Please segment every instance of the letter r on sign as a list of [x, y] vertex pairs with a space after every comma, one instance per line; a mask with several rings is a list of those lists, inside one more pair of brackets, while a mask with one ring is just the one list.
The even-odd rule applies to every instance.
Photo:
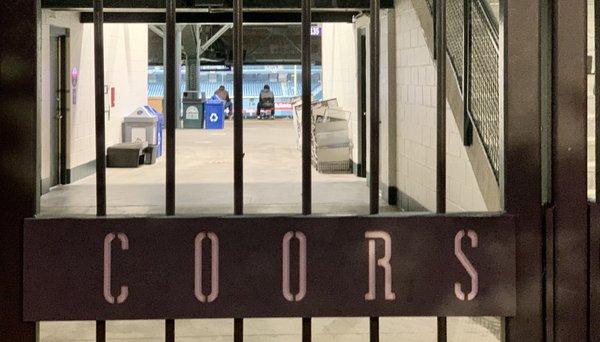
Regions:
[[[395, 300], [395, 294], [392, 289], [392, 269], [390, 263], [392, 252], [392, 242], [391, 237], [387, 232], [379, 231], [369, 231], [365, 233], [365, 237], [368, 241], [369, 251], [369, 291], [365, 296], [366, 301], [371, 301], [376, 299], [376, 266], [383, 268], [385, 272], [385, 300], [390, 301]], [[384, 257], [376, 261], [376, 239], [380, 239], [384, 241]]]

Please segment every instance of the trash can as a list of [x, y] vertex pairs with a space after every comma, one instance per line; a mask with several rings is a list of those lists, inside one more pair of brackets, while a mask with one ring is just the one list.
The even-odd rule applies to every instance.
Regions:
[[183, 129], [202, 129], [204, 125], [204, 106], [203, 102], [199, 99], [189, 99], [185, 98], [182, 100], [183, 106]]
[[123, 143], [146, 143], [149, 145], [155, 145], [162, 144], [162, 141], [159, 141], [159, 131], [158, 127], [159, 117], [150, 110], [148, 105], [137, 109], [132, 113], [124, 118], [122, 133], [122, 139]]
[[213, 96], [212, 98], [204, 103], [204, 111], [205, 129], [224, 129], [224, 102], [217, 97], [218, 96]]
[[[156, 158], [162, 157], [163, 153], [163, 134], [165, 127], [165, 119], [163, 113], [158, 112], [154, 107], [150, 106], [145, 106], [149, 113], [156, 117], [158, 119], [157, 124], [157, 135], [156, 154]], [[155, 144], [150, 144], [153, 145]]]

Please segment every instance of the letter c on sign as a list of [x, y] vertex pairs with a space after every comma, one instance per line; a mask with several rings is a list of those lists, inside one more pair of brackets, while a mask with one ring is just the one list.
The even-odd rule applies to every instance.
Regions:
[[[103, 293], [106, 301], [111, 304], [115, 304], [115, 298], [112, 294], [111, 282], [112, 270], [112, 242], [116, 237], [114, 233], [110, 233], [105, 237], [104, 244], [104, 272]], [[129, 293], [128, 286], [123, 285], [121, 288], [120, 293], [116, 299], [116, 304], [122, 304], [127, 298]], [[123, 233], [118, 233], [117, 237], [121, 242], [121, 249], [125, 251], [129, 249], [129, 241], [127, 236]]]
[[[478, 273], [472, 264], [466, 256], [462, 250], [461, 244], [462, 240], [465, 235], [465, 231], [461, 230], [455, 237], [455, 254], [457, 258], [470, 276], [471, 278], [471, 291], [466, 297], [462, 289], [462, 285], [458, 282], [455, 283], [455, 294], [458, 299], [462, 301], [471, 301], [477, 296], [478, 292]], [[471, 241], [471, 248], [478, 248], [478, 237], [475, 231], [469, 230], [467, 234]]]

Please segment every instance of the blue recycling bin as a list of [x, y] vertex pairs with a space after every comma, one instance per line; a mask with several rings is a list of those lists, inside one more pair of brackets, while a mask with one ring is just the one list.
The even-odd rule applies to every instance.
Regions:
[[163, 113], [158, 112], [154, 107], [150, 106], [144, 106], [144, 107], [151, 115], [156, 117], [158, 119], [157, 124], [157, 158], [162, 156], [163, 154], [163, 131], [165, 127], [165, 121]]
[[216, 96], [212, 96], [211, 100], [206, 101], [204, 107], [204, 118], [205, 122], [204, 129], [215, 130], [224, 129], [224, 102]]

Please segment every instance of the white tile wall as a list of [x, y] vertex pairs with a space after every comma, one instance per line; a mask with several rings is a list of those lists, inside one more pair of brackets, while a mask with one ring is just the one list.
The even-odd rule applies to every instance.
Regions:
[[[70, 111], [68, 116], [69, 138], [67, 168], [73, 168], [95, 159], [94, 83], [93, 24], [81, 24], [77, 12], [58, 12], [42, 10], [42, 115], [41, 113], [42, 179], [50, 176], [50, 165], [49, 146], [51, 140], [49, 126], [51, 122], [50, 93], [49, 78], [51, 73], [48, 56], [50, 45], [49, 33], [51, 25], [69, 29], [70, 37], [69, 45], [70, 53], [69, 70], [76, 66], [80, 72], [77, 88], [77, 103], [73, 104], [70, 98]], [[122, 118], [140, 106], [147, 104], [147, 65], [148, 43], [147, 24], [105, 24], [104, 30], [105, 38], [105, 83], [117, 89], [116, 106], [111, 109], [111, 118], [106, 123], [106, 142], [107, 146], [120, 141]]]
[[[424, 35], [418, 18], [410, 0], [395, 0], [397, 61], [397, 176], [399, 189], [429, 210], [434, 211], [436, 202], [436, 85], [435, 66], [426, 44]], [[465, 150], [459, 131], [450, 108], [447, 107], [448, 114], [447, 119], [447, 203], [448, 211], [483, 211], [487, 210]]]

